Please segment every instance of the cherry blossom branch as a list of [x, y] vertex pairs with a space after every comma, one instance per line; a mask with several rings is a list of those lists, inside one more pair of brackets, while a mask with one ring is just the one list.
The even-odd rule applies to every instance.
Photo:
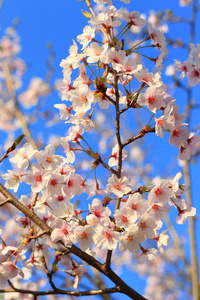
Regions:
[[112, 293], [120, 292], [119, 287], [108, 288], [96, 290], [81, 291], [77, 292], [73, 291], [66, 291], [59, 289], [54, 290], [50, 291], [34, 291], [23, 289], [16, 288], [10, 281], [8, 281], [13, 290], [9, 289], [0, 289], [0, 293], [15, 292], [17, 292], [25, 294], [31, 294], [35, 296], [50, 295], [55, 295], [59, 294], [66, 295], [74, 296], [78, 297], [90, 295], [98, 295]]
[[115, 88], [116, 106], [115, 104], [116, 110], [115, 125], [117, 141], [118, 145], [118, 156], [119, 154], [118, 161], [118, 172], [117, 177], [119, 178], [121, 177], [122, 159], [122, 145], [120, 133], [120, 118], [119, 103], [119, 99], [120, 97], [118, 87], [118, 77], [115, 71], [114, 76], [114, 84]]
[[[101, 263], [91, 256], [80, 249], [74, 245], [73, 244], [71, 248], [67, 248], [67, 253], [72, 253], [80, 258], [86, 262], [91, 266], [95, 268], [100, 272], [106, 276], [112, 281], [115, 283], [118, 288], [118, 292], [123, 293], [130, 297], [131, 299], [138, 300], [143, 300], [147, 299], [145, 298], [134, 290], [129, 286], [113, 271], [109, 268], [108, 270], [106, 265]], [[29, 218], [38, 226], [43, 230], [49, 235], [51, 234], [52, 230], [48, 225], [37, 216], [34, 212], [24, 205], [19, 201], [0, 183], [0, 191], [8, 201], [8, 202], [14, 206], [23, 213]], [[63, 245], [63, 244], [64, 243], [60, 242], [59, 243]]]
[[117, 174], [117, 171], [110, 167], [101, 159], [101, 158], [97, 160], [98, 162], [102, 164], [105, 168], [117, 176], [118, 172]]
[[15, 108], [15, 112], [16, 116], [19, 121], [21, 125], [22, 130], [27, 139], [28, 142], [32, 145], [34, 149], [37, 149], [37, 146], [34, 140], [31, 135], [31, 133], [29, 129], [22, 113], [17, 102], [17, 98], [14, 86], [13, 81], [9, 67], [6, 61], [4, 60], [2, 60], [2, 67], [5, 74], [6, 85], [9, 92], [14, 102]]
[[[118, 166], [117, 177], [119, 178], [121, 177], [122, 161], [122, 150], [123, 150], [121, 141], [120, 130], [120, 120], [119, 101], [119, 97], [118, 82], [118, 78], [115, 71], [114, 76], [114, 80], [115, 92], [116, 102], [115, 106], [116, 110], [115, 124], [116, 134], [118, 146], [118, 156], [119, 154], [118, 161]], [[106, 269], [110, 269], [112, 254], [112, 250], [108, 250], [107, 252], [106, 263], [105, 262]], [[116, 201], [115, 212], [120, 206], [121, 198], [117, 197], [117, 203]]]
[[[192, 218], [189, 218], [189, 230], [190, 242], [191, 260], [191, 264], [192, 286], [192, 292], [194, 300], [199, 300], [200, 295], [198, 279], [198, 268], [197, 251], [195, 233], [195, 226], [194, 217], [190, 217]], [[190, 168], [189, 161], [185, 160], [184, 163], [184, 174], [185, 182], [188, 188], [186, 192], [186, 195], [189, 206], [192, 206], [192, 202], [191, 181]], [[193, 43], [195, 38], [195, 28], [198, 9], [198, 7], [197, 0], [193, 0], [193, 7], [191, 19], [190, 32], [190, 43]], [[191, 103], [192, 95], [192, 90], [189, 86], [188, 91], [188, 101], [187, 99], [188, 104], [187, 117], [187, 122], [190, 121], [192, 108], [190, 104]]]
[[148, 133], [153, 132], [155, 132], [155, 128], [146, 128], [144, 127], [140, 133], [136, 136], [129, 139], [125, 142], [122, 144], [122, 146], [123, 148], [129, 144], [140, 138], [141, 138]]

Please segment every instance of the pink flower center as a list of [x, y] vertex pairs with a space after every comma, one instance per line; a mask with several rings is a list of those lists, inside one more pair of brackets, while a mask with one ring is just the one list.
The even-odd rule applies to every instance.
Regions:
[[106, 232], [104, 236], [107, 240], [111, 239], [111, 234], [108, 232]]
[[137, 210], [138, 206], [138, 204], [132, 204], [132, 208], [133, 210]]
[[159, 210], [159, 206], [155, 204], [152, 206], [152, 210], [157, 211]]
[[68, 182], [68, 187], [72, 187], [74, 183], [72, 182], [74, 181], [70, 180]]
[[158, 188], [155, 190], [155, 194], [158, 196], [162, 195], [162, 189]]
[[180, 131], [177, 129], [176, 128], [173, 132], [173, 136], [179, 137], [180, 135]]
[[65, 236], [66, 235], [68, 234], [68, 230], [66, 228], [62, 228], [62, 232]]
[[64, 196], [57, 196], [57, 200], [61, 202], [62, 201], [64, 200]]
[[155, 98], [153, 96], [149, 96], [148, 101], [148, 103], [153, 104], [155, 100]]
[[114, 186], [116, 190], [120, 190], [121, 188], [121, 187], [120, 183], [118, 183]]
[[122, 222], [127, 223], [128, 221], [128, 217], [126, 216], [122, 216]]
[[97, 218], [101, 217], [101, 212], [98, 210], [97, 209], [94, 213]]
[[142, 222], [140, 225], [140, 227], [143, 231], [146, 227], [147, 228], [146, 222]]
[[42, 175], [40, 174], [35, 176], [35, 180], [38, 182], [42, 182]]
[[81, 235], [82, 240], [83, 239], [87, 239], [87, 233], [84, 231]]
[[52, 156], [50, 156], [46, 158], [46, 162], [51, 163], [52, 163], [53, 159]]
[[50, 185], [54, 187], [58, 184], [57, 180], [56, 179], [52, 179], [50, 182]]
[[112, 60], [114, 61], [112, 62], [119, 63], [119, 57], [114, 57]]

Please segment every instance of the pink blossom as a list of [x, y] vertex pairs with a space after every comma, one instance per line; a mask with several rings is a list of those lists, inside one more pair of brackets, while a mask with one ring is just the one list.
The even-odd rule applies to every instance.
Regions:
[[150, 208], [148, 212], [150, 217], [154, 218], [156, 220], [161, 220], [164, 216], [166, 214], [170, 212], [170, 208], [165, 204], [160, 203], [157, 203], [153, 204]]
[[69, 223], [63, 220], [57, 219], [54, 225], [55, 225], [56, 228], [52, 231], [51, 236], [51, 240], [54, 242], [56, 242], [60, 240], [64, 243], [66, 247], [71, 247], [72, 245], [74, 235], [73, 234], [74, 230], [72, 228], [69, 224]]
[[166, 234], [167, 230], [165, 230], [159, 234], [158, 233], [156, 230], [156, 234], [154, 238], [157, 242], [158, 250], [159, 248], [160, 253], [164, 253], [164, 249], [163, 249], [162, 245], [167, 246], [168, 246], [170, 239], [168, 235]]
[[5, 181], [6, 179], [5, 186], [5, 187], [9, 189], [13, 189], [15, 193], [16, 191], [17, 193], [17, 191], [19, 187], [19, 185], [22, 181], [22, 176], [26, 174], [23, 170], [11, 171], [13, 170], [8, 170], [8, 173], [2, 175], [2, 177]]
[[145, 235], [140, 231], [137, 229], [139, 229], [137, 225], [132, 225], [128, 230], [128, 231], [123, 232], [120, 238], [119, 250], [123, 252], [124, 251], [128, 249], [131, 253], [135, 254], [135, 253], [139, 252], [140, 247], [139, 244], [144, 242], [146, 239]]
[[[100, 223], [106, 226], [109, 225], [110, 220], [109, 219], [110, 214], [111, 216], [111, 212], [109, 208], [107, 207], [103, 207], [102, 204], [101, 200], [97, 198], [95, 198], [92, 202], [91, 206], [89, 203], [89, 209], [91, 213], [97, 217]], [[91, 221], [91, 216], [90, 219]]]
[[146, 91], [146, 94], [143, 93], [139, 94], [139, 96], [137, 102], [138, 104], [142, 106], [146, 106], [154, 113], [159, 109], [162, 107], [165, 107], [165, 104], [163, 100], [164, 95], [164, 91], [163, 89], [159, 89], [154, 86], [150, 86]]
[[69, 109], [65, 104], [56, 104], [53, 106], [60, 110], [60, 119], [62, 120], [66, 120], [70, 117], [71, 111], [70, 107]]
[[18, 275], [20, 275], [23, 279], [24, 275], [22, 271], [19, 267], [16, 266], [16, 264], [10, 261], [6, 261], [6, 262], [1, 263], [0, 268], [0, 274], [1, 274], [6, 278], [8, 279], [16, 277]]
[[135, 194], [129, 196], [128, 200], [127, 200], [125, 205], [126, 207], [130, 207], [137, 215], [137, 216], [141, 216], [142, 215], [146, 212], [149, 207], [149, 203], [145, 200], [144, 196], [139, 193], [135, 193]]
[[94, 38], [95, 34], [95, 29], [90, 27], [91, 26], [86, 25], [83, 30], [83, 33], [77, 36], [77, 41], [81, 44], [83, 45], [82, 49], [86, 48], [90, 41]]
[[130, 182], [126, 176], [122, 176], [119, 180], [115, 175], [111, 175], [113, 176], [108, 179], [107, 190], [108, 188], [109, 192], [113, 193], [119, 197], [123, 197], [123, 195], [124, 195], [131, 191]]
[[183, 127], [188, 124], [183, 123], [185, 124], [177, 125], [171, 130], [170, 135], [169, 144], [172, 145], [174, 144], [177, 148], [180, 148], [181, 146], [181, 144], [183, 140], [187, 140], [189, 137], [189, 133], [187, 129], [183, 128]]
[[149, 202], [152, 203], [156, 201], [160, 203], [163, 203], [168, 202], [169, 199], [168, 198], [172, 196], [172, 192], [170, 188], [169, 187], [169, 181], [167, 180], [159, 180], [159, 181], [156, 185], [150, 192], [148, 198]]
[[137, 214], [129, 207], [125, 206], [120, 209], [117, 209], [114, 214], [115, 222], [118, 227], [126, 229], [126, 230], [134, 224], [138, 217], [137, 218]]
[[68, 202], [61, 202], [59, 205], [59, 207], [56, 207], [53, 211], [53, 213], [56, 217], [64, 219], [62, 218], [64, 218], [68, 221], [70, 221], [75, 214], [74, 207], [72, 203]]
[[79, 241], [79, 245], [82, 251], [86, 251], [90, 248], [90, 244], [95, 242], [93, 240], [94, 230], [93, 226], [89, 225], [84, 225], [86, 226], [79, 226], [75, 228], [74, 233], [74, 243], [78, 243]]
[[50, 175], [50, 172], [44, 169], [38, 164], [33, 164], [29, 173], [25, 175], [23, 179], [27, 184], [31, 185], [31, 190], [36, 193], [40, 192], [44, 187], [45, 187]]
[[15, 157], [10, 158], [10, 162], [16, 164], [18, 168], [23, 169], [27, 169], [29, 165], [30, 161], [35, 155], [38, 151], [33, 149], [32, 145], [28, 143], [25, 143], [22, 148], [18, 150], [14, 156]]
[[38, 161], [42, 164], [43, 167], [48, 169], [49, 170], [55, 169], [55, 168], [59, 163], [63, 162], [63, 157], [59, 155], [55, 155], [55, 147], [52, 145], [50, 144], [46, 146], [44, 150], [42, 150], [37, 153], [37, 157]]
[[116, 249], [117, 245], [118, 242], [120, 237], [120, 233], [118, 232], [112, 231], [114, 230], [108, 227], [103, 227], [99, 225], [95, 228], [95, 232], [94, 239], [95, 243], [98, 248], [102, 249], [106, 248], [110, 250]]
[[154, 230], [157, 226], [155, 221], [153, 221], [155, 220], [151, 218], [147, 215], [149, 214], [145, 214], [139, 219], [139, 223], [138, 221], [137, 226], [139, 227], [139, 231], [143, 233], [146, 237], [147, 238], [153, 238], [154, 234]]
[[[114, 148], [112, 150], [112, 155], [111, 155], [109, 160], [108, 163], [109, 166], [112, 167], [118, 164], [119, 152], [119, 148], [117, 143]], [[122, 152], [122, 160], [123, 160], [127, 157], [128, 153], [127, 151], [123, 149]]]
[[177, 206], [178, 212], [178, 218], [177, 216], [176, 222], [179, 224], [184, 224], [187, 218], [188, 217], [196, 215], [196, 208], [192, 207], [188, 207], [188, 205], [186, 201], [185, 200], [181, 200], [178, 204], [178, 208]]
[[89, 47], [85, 49], [84, 53], [87, 57], [88, 55], [87, 62], [90, 63], [94, 63], [100, 60], [101, 61], [103, 56], [106, 52], [108, 48], [108, 44], [107, 43], [105, 44], [101, 47], [100, 46], [98, 43], [94, 42], [95, 43], [91, 43], [91, 45]]
[[74, 264], [72, 269], [71, 270], [67, 270], [67, 273], [74, 277], [75, 277], [74, 284], [73, 286], [76, 290], [78, 287], [78, 285], [81, 279], [84, 274], [85, 273], [86, 273], [88, 269], [87, 270], [85, 265], [76, 265]]
[[152, 260], [156, 258], [156, 253], [157, 255], [158, 250], [154, 249], [155, 248], [147, 249], [142, 248], [142, 252], [138, 253], [137, 252], [134, 256], [134, 260], [135, 258], [138, 262], [138, 264], [143, 264], [145, 260]]
[[129, 22], [127, 23], [131, 26], [135, 25], [133, 26], [144, 27], [146, 23], [146, 21], [142, 18], [140, 17], [140, 13], [135, 11], [131, 12], [129, 12], [125, 7], [122, 13], [123, 17], [126, 22]]

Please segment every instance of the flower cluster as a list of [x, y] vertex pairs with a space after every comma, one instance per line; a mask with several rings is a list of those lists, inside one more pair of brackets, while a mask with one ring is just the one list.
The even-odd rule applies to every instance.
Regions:
[[186, 75], [188, 79], [189, 86], [193, 87], [200, 83], [200, 43], [199, 45], [198, 43], [196, 48], [195, 45], [191, 43], [190, 46], [190, 50], [188, 60], [183, 63], [181, 61], [177, 60], [175, 60], [175, 62], [174, 66], [177, 71], [181, 72], [180, 78], [183, 79], [185, 76]]

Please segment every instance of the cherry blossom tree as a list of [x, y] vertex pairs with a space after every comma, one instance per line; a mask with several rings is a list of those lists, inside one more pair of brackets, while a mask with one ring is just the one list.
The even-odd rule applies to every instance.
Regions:
[[[0, 291], [3, 299], [59, 299], [84, 296], [95, 298], [112, 299], [112, 294], [137, 300], [148, 299], [179, 299], [192, 296], [194, 300], [199, 300], [199, 290], [194, 220], [197, 211], [192, 202], [189, 164], [198, 154], [199, 134], [191, 128], [192, 89], [200, 84], [200, 47], [195, 42], [195, 24], [199, 7], [197, 1], [179, 1], [182, 7], [192, 5], [192, 17], [190, 22], [168, 11], [157, 16], [152, 11], [149, 17], [131, 9], [130, 0], [113, 1], [109, 0], [86, 0], [83, 12], [87, 22], [82, 31], [73, 41], [69, 49], [69, 55], [60, 62], [63, 78], [51, 86], [49, 79], [33, 78], [25, 92], [18, 92], [26, 65], [18, 56], [20, 49], [16, 27], [10, 28], [0, 42], [1, 90], [1, 129], [14, 134], [15, 138], [9, 135], [0, 162], [3, 169], [0, 186], [1, 197], [0, 202], [1, 215], [0, 224]], [[180, 112], [179, 101], [170, 94], [168, 86], [163, 79], [162, 68], [169, 52], [162, 22], [167, 21], [172, 22], [184, 22], [190, 25], [190, 45], [184, 45], [188, 51], [188, 58], [183, 62], [176, 59], [171, 70], [167, 69], [167, 74], [172, 76], [172, 82], [186, 90], [188, 99], [186, 115]], [[68, 131], [50, 143], [33, 138], [31, 131], [31, 121], [35, 122], [42, 103], [41, 98], [47, 97], [56, 88], [60, 94], [60, 102], [53, 105], [59, 111], [47, 123], [61, 122]], [[183, 169], [163, 177], [144, 160], [147, 153], [141, 146], [147, 147], [146, 140], [151, 140], [152, 136], [157, 136], [156, 142], [162, 144], [164, 139], [168, 139], [169, 147], [176, 147]], [[135, 284], [127, 285], [126, 278], [116, 269], [124, 266], [143, 275], [148, 275], [147, 286], [143, 294], [139, 293]], [[186, 223], [188, 218], [191, 249], [191, 263], [176, 229]], [[173, 284], [170, 280], [171, 269], [177, 275]], [[188, 290], [183, 287], [185, 281], [193, 285]], [[169, 220], [172, 213], [178, 226]], [[32, 107], [36, 110], [29, 114], [25, 112]], [[50, 63], [54, 52], [50, 47]], [[185, 273], [181, 272], [181, 265], [186, 268]], [[186, 76], [188, 86], [182, 83]], [[163, 160], [169, 158], [160, 153]], [[173, 266], [168, 271], [166, 264]], [[170, 40], [171, 46], [177, 42]]]

